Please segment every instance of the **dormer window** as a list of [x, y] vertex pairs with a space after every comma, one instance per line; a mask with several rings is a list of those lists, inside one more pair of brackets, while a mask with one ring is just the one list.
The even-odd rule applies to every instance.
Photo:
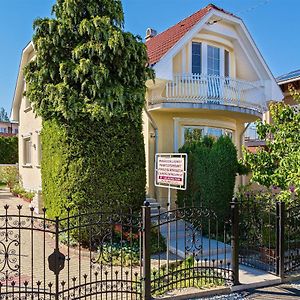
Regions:
[[201, 48], [202, 44], [200, 43], [193, 42], [192, 45], [192, 73], [195, 74], [201, 74], [202, 65], [201, 60], [202, 55], [202, 50]]
[[210, 75], [220, 75], [220, 48], [215, 47], [208, 45], [207, 48], [207, 74]]
[[190, 66], [192, 74], [198, 75], [199, 74], [203, 74], [230, 77], [230, 55], [229, 51], [222, 47], [218, 47], [210, 45], [205, 42], [192, 42], [191, 56], [191, 64]]

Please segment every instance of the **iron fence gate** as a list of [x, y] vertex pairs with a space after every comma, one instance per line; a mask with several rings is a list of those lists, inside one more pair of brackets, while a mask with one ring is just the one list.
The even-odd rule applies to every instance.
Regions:
[[285, 202], [277, 202], [273, 199], [252, 199], [249, 196], [239, 199], [239, 217], [240, 221], [239, 228], [240, 233], [239, 244], [239, 263], [255, 268], [260, 269], [281, 277], [287, 276], [293, 274], [299, 274], [300, 270], [300, 205], [289, 206], [287, 209]]
[[47, 217], [46, 208], [41, 215], [35, 215], [34, 208], [27, 209], [20, 205], [15, 208], [6, 205], [0, 213], [0, 299], [40, 299], [47, 300], [70, 299], [148, 299], [174, 289], [189, 287], [210, 287], [214, 285], [223, 285], [232, 284], [237, 277], [234, 264], [231, 259], [233, 243], [236, 239], [230, 221], [222, 222], [212, 210], [201, 207], [186, 207], [174, 209], [168, 212], [160, 209], [156, 216], [151, 216], [149, 203], [145, 203], [140, 212], [85, 212], [75, 213], [66, 208], [63, 216], [52, 219]]
[[66, 209], [66, 217], [58, 218], [54, 220], [47, 218], [45, 208], [42, 216], [35, 216], [33, 207], [28, 214], [26, 209], [19, 205], [15, 213], [9, 213], [9, 207], [5, 205], [5, 214], [0, 216], [0, 299], [136, 299], [141, 297], [141, 270], [140, 245], [142, 236], [141, 231], [141, 215], [111, 212], [83, 213], [75, 215], [70, 215], [70, 210]]
[[231, 243], [232, 233], [231, 224], [228, 220], [224, 221], [217, 216], [213, 210], [202, 207], [176, 207], [168, 211], [158, 209], [158, 214], [151, 217], [151, 225], [148, 230], [152, 230], [154, 233], [153, 239], [157, 239], [157, 245], [166, 250], [164, 251], [159, 251], [157, 255], [151, 255], [151, 267], [150, 288], [152, 296], [157, 296], [169, 291], [188, 287], [205, 288], [213, 286], [228, 285], [232, 285], [234, 278], [234, 274], [231, 262]]

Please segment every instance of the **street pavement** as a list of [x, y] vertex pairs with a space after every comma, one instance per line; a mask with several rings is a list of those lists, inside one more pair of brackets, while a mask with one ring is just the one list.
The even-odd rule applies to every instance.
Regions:
[[236, 300], [245, 300], [249, 299], [258, 300], [293, 300], [300, 299], [300, 282], [296, 282], [294, 283], [290, 283], [282, 284], [274, 286], [262, 288], [252, 289], [238, 293], [234, 293], [226, 295], [214, 296], [215, 297], [198, 298], [197, 300]]

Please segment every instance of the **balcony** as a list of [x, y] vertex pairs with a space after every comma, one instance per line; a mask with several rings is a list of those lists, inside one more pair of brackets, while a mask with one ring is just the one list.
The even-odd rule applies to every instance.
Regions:
[[177, 108], [179, 104], [195, 104], [201, 107], [201, 104], [208, 106], [210, 105], [231, 106], [253, 110], [258, 114], [262, 114], [265, 109], [264, 98], [264, 88], [260, 82], [252, 82], [235, 79], [227, 77], [223, 77], [214, 75], [201, 75], [189, 74], [185, 75], [175, 75], [173, 80], [166, 83], [162, 89], [152, 92], [148, 105], [152, 106], [156, 106], [160, 104], [174, 104]]

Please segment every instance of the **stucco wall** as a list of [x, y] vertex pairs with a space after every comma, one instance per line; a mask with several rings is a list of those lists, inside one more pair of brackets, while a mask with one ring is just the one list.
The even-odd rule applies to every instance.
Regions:
[[[177, 111], [165, 111], [155, 110], [150, 112], [158, 127], [158, 152], [166, 153], [175, 152], [182, 146], [184, 141], [182, 140], [183, 132], [183, 127], [188, 125], [193, 126], [195, 125], [228, 129], [233, 131], [232, 139], [238, 151], [238, 155], [241, 156], [241, 135], [244, 129], [244, 121], [241, 115], [226, 114], [226, 112], [216, 111], [194, 110], [183, 112]], [[154, 156], [155, 152], [153, 144], [154, 138], [150, 137], [149, 142], [152, 144], [146, 143], [147, 171], [147, 192], [150, 197], [154, 197]], [[167, 202], [167, 189], [157, 188], [157, 199], [164, 207]], [[173, 202], [176, 197], [176, 192], [172, 190], [172, 196]], [[242, 183], [239, 176], [236, 181], [237, 186]], [[150, 135], [145, 131], [144, 131], [145, 137]], [[147, 130], [145, 126], [143, 130]], [[145, 122], [147, 122], [145, 117]], [[150, 131], [152, 130], [148, 127]]]
[[[27, 190], [37, 191], [41, 189], [41, 172], [38, 160], [39, 142], [39, 138], [38, 136], [42, 127], [42, 123], [41, 118], [35, 116], [35, 114], [31, 108], [25, 107], [26, 105], [25, 97], [23, 97], [19, 113], [19, 170], [23, 186]], [[24, 138], [29, 137], [30, 135], [31, 141], [31, 165], [24, 165]]]

